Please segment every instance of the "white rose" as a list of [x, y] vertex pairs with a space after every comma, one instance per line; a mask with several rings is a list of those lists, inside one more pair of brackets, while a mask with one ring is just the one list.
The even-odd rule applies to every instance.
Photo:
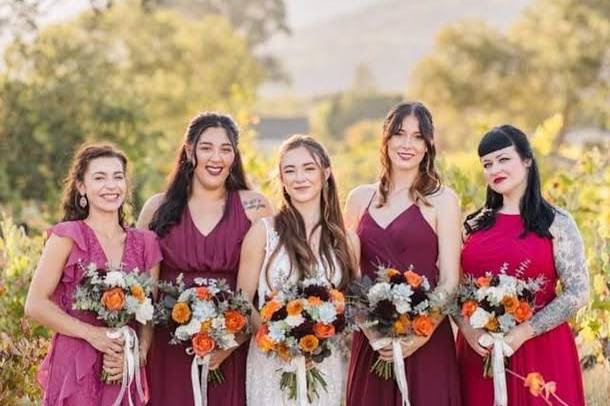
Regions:
[[144, 302], [137, 308], [135, 316], [137, 321], [141, 323], [141, 324], [145, 324], [149, 321], [153, 319], [154, 310], [154, 306], [153, 306], [150, 298], [146, 298]]
[[484, 328], [485, 326], [492, 317], [492, 314], [486, 311], [479, 306], [475, 311], [470, 318], [470, 323], [473, 328]]
[[287, 316], [285, 320], [284, 321], [291, 327], [295, 327], [301, 325], [305, 320], [300, 314], [299, 315], [295, 315]]
[[125, 288], [125, 283], [124, 278], [122, 273], [118, 271], [111, 271], [106, 274], [106, 275], [104, 279], [104, 283], [109, 287], [118, 287]]

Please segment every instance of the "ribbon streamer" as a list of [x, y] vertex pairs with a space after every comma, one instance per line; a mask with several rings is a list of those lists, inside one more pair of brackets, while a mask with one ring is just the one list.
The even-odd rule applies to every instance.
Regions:
[[488, 333], [481, 336], [478, 341], [482, 346], [487, 347], [492, 346], [492, 365], [494, 385], [494, 406], [507, 406], [508, 401], [506, 377], [505, 371], [504, 358], [509, 357], [513, 354], [512, 348], [507, 344], [503, 335], [498, 333]]
[[296, 398], [297, 406], [305, 406], [309, 405], [307, 385], [307, 373], [305, 357], [301, 355], [293, 358], [290, 361], [284, 368], [284, 372], [294, 372], [296, 376]]
[[[207, 395], [207, 387], [209, 370], [209, 366], [211, 355], [200, 356], [195, 354], [192, 348], [189, 348], [185, 351], [190, 355], [194, 355], [191, 367], [191, 379], [194, 402], [194, 406], [207, 406], [208, 402]], [[199, 366], [201, 366], [201, 374], [199, 371]]]
[[125, 392], [127, 392], [129, 406], [133, 406], [130, 388], [135, 378], [137, 391], [141, 401], [144, 402], [145, 398], [140, 375], [139, 356], [139, 341], [136, 333], [130, 326], [124, 326], [112, 332], [107, 332], [107, 336], [112, 339], [123, 338], [123, 349], [124, 353], [123, 362], [123, 372], [121, 388], [119, 393], [112, 406], [120, 406], [125, 395]]
[[390, 344], [392, 345], [393, 355], [393, 369], [396, 381], [402, 396], [402, 405], [406, 406], [410, 406], [409, 393], [403, 355], [400, 338], [395, 338], [387, 337], [376, 340], [371, 343], [373, 349], [376, 351]]

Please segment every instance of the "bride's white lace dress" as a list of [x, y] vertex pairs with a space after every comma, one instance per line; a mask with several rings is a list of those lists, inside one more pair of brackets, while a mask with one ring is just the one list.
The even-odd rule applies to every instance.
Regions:
[[[246, 386], [247, 394], [247, 403], [251, 406], [269, 406], [296, 405], [294, 400], [289, 401], [285, 392], [280, 389], [280, 379], [284, 363], [278, 359], [269, 357], [257, 348], [253, 338], [250, 343], [247, 362]], [[296, 275], [288, 276], [290, 268], [289, 258], [285, 250], [281, 248], [277, 255], [273, 258], [273, 262], [269, 268], [271, 273], [268, 279], [265, 270], [270, 257], [278, 243], [278, 236], [273, 227], [273, 220], [269, 218], [263, 218], [267, 231], [265, 251], [265, 257], [259, 279], [258, 288], [259, 306], [263, 303], [266, 296], [275, 288], [296, 282]], [[312, 405], [321, 406], [340, 406], [344, 397], [346, 381], [347, 359], [337, 351], [316, 366], [322, 373], [327, 384], [327, 391], [319, 387], [319, 398], [313, 400]], [[340, 282], [341, 276], [338, 271], [333, 277], [332, 283], [336, 285]], [[326, 275], [323, 269], [320, 273]], [[269, 286], [267, 278], [272, 286]]]

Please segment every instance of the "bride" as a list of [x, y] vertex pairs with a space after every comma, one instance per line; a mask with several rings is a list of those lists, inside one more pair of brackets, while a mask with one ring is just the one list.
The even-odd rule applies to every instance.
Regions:
[[[246, 235], [243, 243], [237, 285], [254, 304], [255, 298], [259, 308], [264, 302], [266, 297], [275, 289], [308, 277], [322, 276], [339, 289], [344, 288], [351, 279], [357, 277], [357, 256], [359, 252], [359, 243], [356, 235], [344, 227], [335, 183], [328, 155], [323, 146], [311, 137], [295, 135], [284, 142], [280, 150], [280, 177], [283, 199], [282, 207], [277, 215], [259, 220], [254, 224]], [[248, 405], [294, 405], [280, 389], [280, 379], [283, 361], [268, 357], [258, 349], [253, 339], [250, 344], [247, 363], [246, 388]], [[334, 351], [332, 355], [316, 366], [322, 372], [327, 385], [327, 390], [321, 389], [319, 398], [312, 400], [314, 405], [341, 405], [345, 389], [347, 361], [339, 351]], [[255, 311], [252, 318], [254, 331], [260, 326], [260, 315]]]

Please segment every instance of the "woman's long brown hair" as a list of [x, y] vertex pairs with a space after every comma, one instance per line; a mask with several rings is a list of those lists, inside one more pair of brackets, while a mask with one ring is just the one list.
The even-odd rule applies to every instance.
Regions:
[[383, 207], [387, 202], [390, 186], [392, 170], [388, 150], [388, 143], [391, 137], [398, 134], [406, 117], [413, 116], [418, 120], [419, 130], [424, 139], [426, 147], [426, 152], [419, 166], [418, 175], [408, 192], [413, 201], [428, 204], [426, 197], [440, 190], [441, 180], [436, 170], [434, 163], [436, 153], [433, 141], [434, 137], [434, 127], [431, 112], [420, 102], [409, 102], [396, 105], [387, 115], [384, 122], [380, 152], [381, 172], [379, 183], [379, 198], [376, 207]]
[[[275, 229], [279, 237], [279, 243], [270, 256], [265, 271], [269, 284], [270, 265], [278, 254], [281, 247], [285, 248], [291, 262], [291, 272], [297, 272], [299, 281], [303, 278], [314, 274], [314, 269], [318, 262], [310, 244], [310, 239], [319, 226], [320, 230], [320, 243], [318, 255], [327, 270], [328, 281], [332, 281], [336, 272], [342, 272], [341, 281], [337, 288], [342, 288], [348, 283], [356, 265], [347, 240], [347, 235], [341, 211], [335, 178], [330, 170], [330, 175], [324, 183], [321, 195], [320, 206], [321, 215], [319, 223], [313, 227], [311, 234], [307, 235], [304, 221], [301, 215], [292, 203], [289, 194], [282, 188], [283, 203], [278, 213], [274, 218]], [[310, 153], [321, 169], [331, 169], [330, 159], [324, 147], [312, 137], [304, 135], [294, 135], [284, 142], [279, 150], [280, 162], [286, 153], [291, 150], [302, 147]]]

